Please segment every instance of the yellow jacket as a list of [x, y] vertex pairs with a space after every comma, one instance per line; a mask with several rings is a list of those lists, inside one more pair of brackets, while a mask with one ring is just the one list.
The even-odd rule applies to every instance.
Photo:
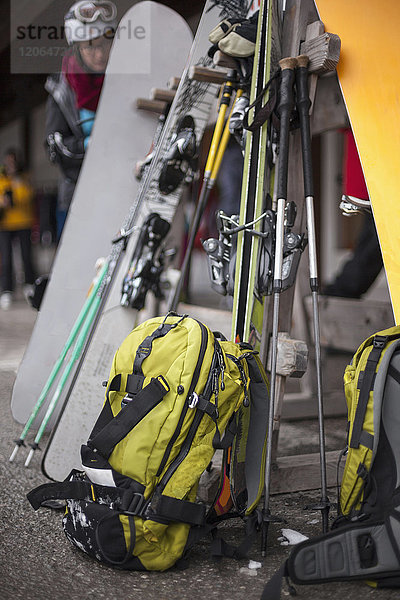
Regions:
[[[24, 229], [31, 229], [34, 220], [33, 201], [33, 191], [31, 187], [24, 177], [19, 175], [11, 178], [3, 174], [0, 177], [0, 215], [0, 230], [14, 231]], [[3, 201], [3, 197], [6, 191], [12, 189], [12, 196], [13, 206], [6, 206], [2, 211]]]

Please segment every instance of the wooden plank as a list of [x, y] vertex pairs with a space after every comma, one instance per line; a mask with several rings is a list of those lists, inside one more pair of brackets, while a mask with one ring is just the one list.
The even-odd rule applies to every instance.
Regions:
[[311, 126], [313, 135], [320, 134], [324, 132], [349, 127], [347, 113], [336, 74], [330, 74], [319, 78], [314, 102]]
[[229, 69], [232, 69], [237, 70], [238, 68], [238, 64], [236, 60], [232, 57], [228, 55], [221, 51], [218, 51], [214, 54], [213, 59], [213, 63], [217, 66]]
[[[307, 26], [311, 23], [318, 21], [318, 17], [313, 0], [287, 0], [283, 29], [282, 46], [282, 57], [300, 55], [300, 44], [306, 37]], [[295, 201], [297, 208], [297, 217], [294, 231], [305, 231], [305, 219], [302, 162], [300, 132], [296, 130], [290, 134], [288, 182], [288, 198]], [[290, 332], [292, 325], [292, 317], [294, 294], [294, 286], [281, 294], [280, 305], [279, 326], [277, 330]], [[273, 457], [277, 455], [280, 420], [282, 412], [282, 406], [284, 398], [285, 382], [285, 377], [278, 375], [276, 385], [276, 401], [274, 418], [273, 441]], [[263, 339], [268, 339], [272, 328], [272, 302], [266, 299], [266, 310], [264, 321]]]
[[[308, 25], [306, 29], [306, 41], [311, 40], [315, 38], [324, 33], [324, 26], [322, 22], [318, 20]], [[318, 77], [317, 73], [309, 76], [309, 93], [311, 104], [309, 112], [311, 116], [313, 111], [317, 85]], [[310, 73], [311, 70], [311, 58], [308, 67]], [[301, 54], [308, 54], [301, 48]]]
[[218, 84], [222, 84], [226, 81], [227, 77], [227, 71], [225, 71], [198, 66], [192, 66], [189, 71], [189, 78], [193, 80]]
[[[393, 326], [394, 320], [391, 304], [387, 302], [374, 301], [366, 299], [354, 299], [325, 296], [319, 296], [321, 339], [321, 346], [344, 351], [355, 352], [361, 342], [375, 332]], [[312, 310], [311, 297], [304, 297], [304, 304], [308, 320], [312, 320]]]
[[320, 35], [307, 40], [301, 44], [301, 54], [305, 54], [310, 58], [309, 72], [315, 74], [322, 74], [331, 71], [335, 71], [339, 60], [341, 43], [340, 37], [335, 34], [325, 32]]
[[150, 99], [152, 100], [161, 101], [165, 102], [170, 103], [172, 102], [175, 96], [175, 90], [165, 89], [156, 88], [152, 88], [150, 92]]
[[165, 112], [167, 106], [167, 102], [152, 100], [145, 98], [137, 98], [135, 104], [136, 108], [140, 110], [144, 110], [161, 114], [161, 113]]
[[[289, 493], [287, 492], [312, 490], [320, 488], [320, 466], [319, 453], [294, 456], [279, 457], [273, 465], [271, 481], [271, 494]], [[327, 472], [327, 483], [328, 487], [336, 487], [337, 483], [337, 467], [340, 451], [332, 451], [326, 453]], [[342, 472], [340, 469], [339, 476], [340, 481]]]
[[[285, 394], [282, 406], [281, 421], [289, 421], [308, 419], [315, 419], [318, 415], [317, 399], [316, 394], [308, 393], [298, 393], [293, 392]], [[324, 392], [324, 417], [340, 417], [347, 415], [347, 407], [345, 401], [344, 390], [342, 390]]]
[[172, 77], [168, 80], [167, 85], [168, 89], [175, 90], [178, 88], [180, 82], [180, 78], [178, 77]]

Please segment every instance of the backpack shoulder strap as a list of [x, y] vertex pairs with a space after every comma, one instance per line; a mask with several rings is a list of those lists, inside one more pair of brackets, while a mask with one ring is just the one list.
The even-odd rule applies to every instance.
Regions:
[[246, 447], [245, 470], [246, 484], [248, 495], [246, 514], [251, 513], [256, 507], [260, 500], [264, 485], [265, 463], [265, 458], [268, 429], [269, 395], [269, 386], [266, 374], [258, 355], [253, 353], [247, 353], [246, 358], [249, 367], [250, 383], [250, 418], [248, 426], [248, 431]]
[[380, 359], [382, 353], [385, 348], [389, 338], [386, 336], [375, 335], [372, 344], [372, 348], [370, 352], [366, 363], [361, 385], [359, 397], [355, 416], [353, 424], [352, 434], [350, 442], [350, 448], [358, 448], [360, 443], [360, 438], [362, 433], [364, 421], [368, 403], [370, 392], [373, 386], [377, 365]]
[[169, 386], [163, 377], [153, 378], [150, 383], [146, 386], [135, 396], [135, 400], [129, 403], [114, 417], [113, 417], [108, 398], [99, 417], [98, 422], [105, 420], [106, 412], [111, 418], [104, 427], [99, 430], [96, 425], [92, 433], [93, 437], [89, 438], [88, 446], [97, 451], [104, 457], [108, 458], [116, 445], [158, 404], [169, 390]]

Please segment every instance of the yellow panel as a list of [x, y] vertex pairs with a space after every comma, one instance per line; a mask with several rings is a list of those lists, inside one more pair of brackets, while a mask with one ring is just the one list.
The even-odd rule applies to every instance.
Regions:
[[396, 322], [400, 319], [400, 132], [400, 57], [399, 48], [400, 0], [315, 0], [321, 18], [327, 32], [338, 34], [342, 42], [338, 73], [344, 97], [361, 160], [366, 181], [373, 207], [373, 211], [383, 255]]

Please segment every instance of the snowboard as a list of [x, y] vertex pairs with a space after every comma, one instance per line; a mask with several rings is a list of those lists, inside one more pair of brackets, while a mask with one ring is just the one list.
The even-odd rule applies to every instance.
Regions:
[[103, 403], [104, 393], [100, 384], [108, 377], [114, 353], [139, 318], [140, 322], [149, 316], [145, 311], [138, 313], [130, 308], [121, 305], [121, 289], [140, 235], [140, 228], [150, 214], [156, 213], [168, 222], [172, 221], [182, 193], [183, 184], [168, 194], [161, 194], [159, 187], [160, 174], [182, 117], [190, 114], [194, 121], [196, 140], [200, 142], [219, 89], [219, 85], [192, 80], [189, 75], [193, 66], [213, 66], [207, 52], [210, 46], [207, 34], [227, 15], [246, 16], [248, 3], [244, 0], [207, 0], [190, 54], [162, 133], [136, 204], [131, 220], [136, 226], [129, 239], [126, 251], [119, 264], [85, 353], [65, 400], [63, 409], [50, 438], [42, 463], [43, 471], [48, 478], [59, 480], [65, 478], [72, 468], [80, 468], [80, 447], [87, 439]]
[[[93, 278], [97, 259], [108, 255], [111, 239], [117, 234], [140, 185], [134, 175], [134, 166], [150, 146], [158, 118], [150, 112], [134, 110], [134, 99], [141, 96], [148, 97], [153, 86], [166, 83], [170, 75], [178, 75], [182, 72], [192, 41], [191, 31], [182, 17], [171, 9], [157, 3], [145, 1], [135, 5], [122, 17], [112, 48], [92, 135], [52, 269], [51, 275], [34, 329], [18, 371], [13, 391], [11, 406], [13, 417], [22, 424], [26, 421], [66, 340], [83, 304]], [[141, 36], [136, 38], [133, 32], [133, 24], [141, 27]], [[44, 412], [44, 406], [38, 416], [38, 423]]]
[[361, 4], [355, 0], [341, 0], [333, 3], [328, 0], [316, 0], [315, 4], [327, 31], [335, 32], [341, 39], [341, 57], [337, 68], [339, 80], [351, 125], [355, 138], [371, 202], [384, 262], [396, 323], [400, 317], [400, 259], [398, 251], [400, 240], [400, 232], [398, 212], [399, 180], [396, 164], [400, 151], [400, 133], [399, 129], [400, 111], [398, 92], [400, 84], [400, 59], [397, 51], [398, 27], [400, 16], [400, 6], [398, 2], [387, 0], [378, 3], [370, 0]]

